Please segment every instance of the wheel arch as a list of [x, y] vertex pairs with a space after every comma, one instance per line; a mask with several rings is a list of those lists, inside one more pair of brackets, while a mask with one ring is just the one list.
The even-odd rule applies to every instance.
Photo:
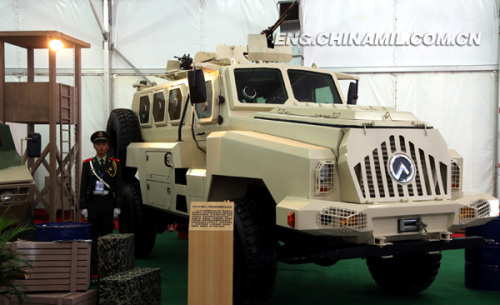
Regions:
[[[262, 181], [277, 203], [287, 196], [293, 196], [307, 198], [312, 194], [314, 180], [311, 172], [321, 160], [336, 160], [335, 156], [331, 149], [324, 147], [251, 131], [223, 131], [221, 132], [213, 132], [207, 139], [207, 175], [214, 177], [212, 183], [216, 180], [215, 177], [233, 177], [235, 185], [247, 184], [251, 181]], [[219, 184], [210, 185], [210, 198], [217, 198]], [[236, 190], [229, 190], [229, 192], [236, 192]], [[235, 178], [237, 177], [250, 177], [248, 178]], [[227, 188], [227, 184], [222, 186]]]
[[220, 175], [214, 175], [211, 182], [208, 199], [210, 201], [222, 201], [234, 198], [241, 198], [245, 197], [249, 189], [252, 185], [258, 185], [262, 188], [267, 189], [262, 179], [254, 178], [236, 177]]
[[244, 198], [252, 201], [261, 212], [265, 223], [273, 228], [276, 223], [276, 202], [268, 188], [262, 179], [224, 176], [215, 176], [212, 181], [208, 201], [215, 201], [234, 200], [238, 198]]

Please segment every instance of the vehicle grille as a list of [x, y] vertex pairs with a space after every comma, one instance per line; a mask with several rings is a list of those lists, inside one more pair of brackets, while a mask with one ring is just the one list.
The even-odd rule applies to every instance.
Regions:
[[[438, 160], [431, 154], [427, 153], [421, 148], [401, 135], [397, 136], [392, 135], [387, 140], [383, 142], [361, 161], [354, 166], [354, 170], [361, 193], [361, 198], [366, 200], [416, 198], [420, 199], [433, 198], [449, 195], [447, 179], [448, 171], [448, 165], [442, 161]], [[414, 179], [408, 183], [400, 183], [393, 179], [388, 168], [388, 163], [391, 156], [397, 152], [402, 152], [412, 159], [416, 167], [416, 171]]]

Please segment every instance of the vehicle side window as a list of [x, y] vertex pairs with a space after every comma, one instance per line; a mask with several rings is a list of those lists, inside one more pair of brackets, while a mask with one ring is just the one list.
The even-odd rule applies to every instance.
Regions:
[[140, 99], [140, 106], [139, 113], [140, 121], [142, 124], [150, 122], [149, 121], [150, 103], [149, 96], [145, 95], [147, 96], [141, 96]]
[[168, 108], [170, 120], [176, 120], [180, 119], [181, 110], [182, 102], [182, 94], [180, 88], [178, 88], [170, 90], [169, 95], [169, 110]]
[[165, 98], [163, 92], [159, 92], [154, 94], [153, 109], [153, 115], [155, 122], [163, 122], [165, 118]]
[[210, 118], [212, 114], [213, 98], [213, 94], [212, 81], [207, 81], [205, 82], [206, 90], [206, 95], [207, 99], [206, 102], [202, 103], [195, 104], [195, 109], [199, 119], [208, 118]]
[[334, 80], [330, 74], [299, 70], [293, 70], [291, 69], [287, 71], [289, 77], [295, 99], [301, 102], [336, 104], [341, 104], [342, 101], [336, 88]]
[[334, 98], [332, 93], [329, 87], [322, 87], [320, 88], [316, 88], [314, 94], [315, 100], [320, 101], [324, 101], [324, 103], [334, 103]]
[[254, 68], [242, 68], [240, 69], [235, 69], [234, 72], [238, 96], [238, 100], [242, 103], [276, 104], [283, 104], [288, 98], [280, 69]]

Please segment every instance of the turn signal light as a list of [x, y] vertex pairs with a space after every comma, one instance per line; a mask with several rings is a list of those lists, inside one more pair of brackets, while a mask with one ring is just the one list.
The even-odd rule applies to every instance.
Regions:
[[460, 209], [460, 218], [474, 218], [475, 216], [475, 209], [470, 207], [464, 207]]
[[343, 227], [349, 227], [358, 226], [359, 222], [359, 219], [357, 215], [355, 215], [347, 218], [343, 218], [339, 219], [340, 226]]
[[295, 212], [290, 212], [288, 215], [288, 225], [293, 228], [295, 228]]

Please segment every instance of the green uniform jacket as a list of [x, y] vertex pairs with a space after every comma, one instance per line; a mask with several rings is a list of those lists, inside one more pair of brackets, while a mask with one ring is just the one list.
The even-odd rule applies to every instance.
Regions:
[[[97, 157], [95, 157], [83, 161], [81, 180], [80, 197], [80, 209], [87, 209], [91, 212], [104, 213], [112, 212], [114, 208], [121, 208], [121, 201], [122, 185], [121, 168], [118, 159], [107, 157], [106, 161], [102, 167], [99, 163]], [[93, 173], [90, 164], [92, 163], [96, 174], [102, 178], [109, 186], [109, 187], [104, 186], [104, 190], [108, 193], [105, 195], [96, 195], [94, 193], [98, 179]]]

